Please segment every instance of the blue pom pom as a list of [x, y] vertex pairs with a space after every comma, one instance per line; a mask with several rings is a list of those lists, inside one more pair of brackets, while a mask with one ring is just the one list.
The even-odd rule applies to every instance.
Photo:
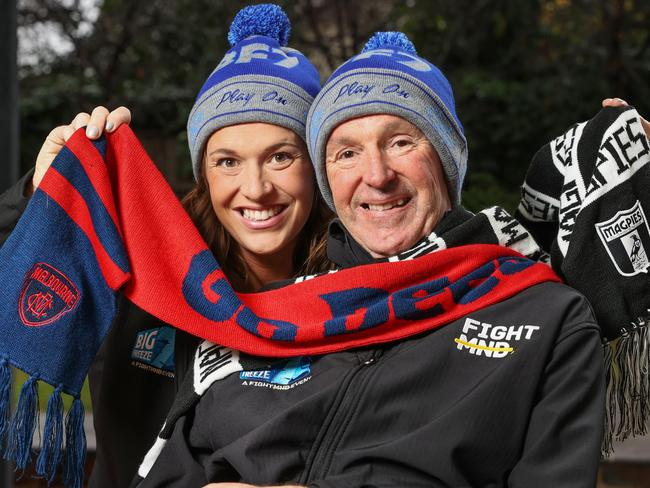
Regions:
[[390, 32], [376, 32], [366, 43], [362, 51], [363, 52], [381, 48], [389, 48], [387, 47], [397, 48], [415, 55], [417, 55], [417, 53], [414, 45], [404, 33], [400, 32], [388, 31]]
[[291, 25], [289, 19], [286, 14], [279, 6], [272, 4], [260, 4], [247, 7], [239, 11], [232, 23], [228, 35], [228, 40], [231, 46], [232, 46], [249, 37], [255, 35], [261, 35], [276, 39], [281, 46], [286, 46], [290, 37]]

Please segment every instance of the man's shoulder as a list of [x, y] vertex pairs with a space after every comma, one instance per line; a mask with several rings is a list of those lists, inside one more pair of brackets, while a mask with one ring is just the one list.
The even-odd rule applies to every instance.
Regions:
[[522, 295], [533, 314], [537, 314], [541, 317], [547, 317], [558, 323], [562, 329], [561, 334], [565, 334], [569, 332], [584, 328], [598, 330], [597, 324], [592, 306], [586, 297], [579, 291], [563, 283], [555, 282], [545, 282], [533, 286], [523, 291]]
[[575, 306], [589, 306], [589, 303], [586, 297], [579, 291], [563, 282], [553, 282], [550, 281], [537, 284], [527, 289], [533, 298], [544, 301], [545, 300], [558, 300], [563, 304]]

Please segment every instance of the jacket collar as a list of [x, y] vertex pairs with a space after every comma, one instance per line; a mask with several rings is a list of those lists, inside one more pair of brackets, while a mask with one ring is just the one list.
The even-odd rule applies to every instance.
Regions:
[[[383, 258], [373, 258], [368, 251], [364, 248], [350, 235], [349, 231], [345, 228], [340, 220], [336, 218], [329, 224], [327, 242], [327, 257], [338, 266], [344, 268], [366, 264], [386, 260]], [[457, 226], [468, 220], [472, 217], [472, 213], [460, 206], [458, 206], [445, 213], [440, 221], [436, 226], [433, 231], [437, 236], [447, 232]], [[427, 240], [430, 236], [425, 236], [412, 247], [416, 247], [423, 242]]]

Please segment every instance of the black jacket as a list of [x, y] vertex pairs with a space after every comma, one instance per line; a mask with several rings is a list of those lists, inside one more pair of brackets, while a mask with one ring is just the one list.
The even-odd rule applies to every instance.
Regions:
[[[541, 283], [509, 299], [466, 316], [432, 332], [393, 344], [281, 362], [269, 370], [238, 372], [212, 384], [191, 413], [181, 419], [140, 488], [202, 486], [208, 482], [229, 481], [260, 485], [294, 483], [323, 488], [397, 487], [461, 487], [590, 488], [595, 486], [603, 422], [604, 384], [599, 333], [588, 302], [572, 288], [556, 283]], [[337, 223], [330, 228], [330, 257], [341, 265], [369, 262], [370, 258]], [[514, 352], [507, 355], [465, 345], [476, 339], [481, 346], [505, 337]], [[440, 225], [449, 225], [448, 217]]]
[[[116, 488], [128, 486], [135, 473], [140, 462], [163, 423], [176, 391], [177, 379], [182, 378], [197, 342], [194, 338], [170, 327], [120, 296], [117, 316], [89, 372], [89, 379], [97, 446], [94, 464], [88, 486], [92, 488]], [[6, 240], [24, 211], [29, 200], [24, 195], [24, 186], [33, 175], [31, 171], [15, 185], [0, 196], [0, 246]]]

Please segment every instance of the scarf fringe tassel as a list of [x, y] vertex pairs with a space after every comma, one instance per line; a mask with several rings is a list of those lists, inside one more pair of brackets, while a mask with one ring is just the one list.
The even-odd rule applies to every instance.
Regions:
[[[35, 465], [36, 474], [46, 479], [49, 485], [54, 481], [58, 468], [62, 465], [62, 479], [66, 488], [82, 488], [83, 484], [86, 453], [86, 439], [84, 427], [84, 408], [80, 398], [75, 398], [65, 420], [65, 429], [63, 418], [64, 410], [61, 384], [53, 392], [48, 401], [42, 438], [42, 446]], [[10, 414], [11, 403], [10, 394], [12, 378], [8, 357], [0, 357], [0, 451], [4, 458], [14, 462], [17, 470], [24, 472], [29, 464], [32, 452], [33, 436], [38, 427], [39, 417], [38, 378], [32, 375], [23, 384], [13, 417]], [[65, 430], [65, 451], [63, 444]]]
[[63, 475], [63, 481], [66, 488], [83, 488], [84, 470], [86, 455], [86, 440], [84, 426], [84, 408], [80, 398], [75, 398], [66, 418], [66, 448], [64, 460]]
[[30, 376], [27, 381], [23, 384], [20, 394], [16, 410], [9, 426], [8, 443], [5, 458], [14, 462], [17, 470], [25, 471], [30, 459], [33, 437], [38, 419], [39, 409], [37, 382], [36, 377]]
[[43, 440], [41, 449], [36, 462], [36, 471], [38, 475], [44, 477], [50, 485], [56, 476], [57, 468], [62, 458], [63, 446], [63, 402], [61, 396], [61, 386], [59, 386], [53, 392], [48, 401], [45, 423], [43, 433]]
[[630, 327], [621, 329], [622, 335], [614, 341], [604, 343], [603, 347], [606, 376], [606, 410], [604, 436], [601, 450], [604, 458], [613, 453], [613, 442], [622, 441], [630, 437], [647, 435], [648, 431], [650, 408], [650, 386], [648, 373], [650, 360], [650, 333], [648, 329], [649, 317], [641, 317], [632, 323]]
[[10, 421], [10, 401], [11, 379], [11, 371], [9, 362], [6, 356], [0, 357], [0, 452], [4, 453], [7, 440], [9, 423]]

